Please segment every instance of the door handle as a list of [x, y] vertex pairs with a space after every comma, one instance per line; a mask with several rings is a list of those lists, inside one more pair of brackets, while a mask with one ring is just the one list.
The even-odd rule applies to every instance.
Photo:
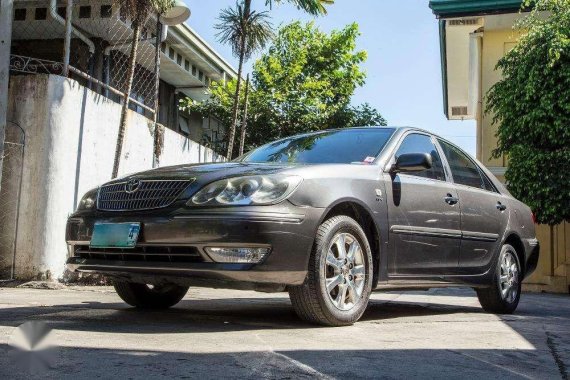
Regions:
[[497, 201], [496, 207], [498, 210], [503, 211], [507, 208], [505, 204], [504, 206], [500, 201], [498, 203]]
[[456, 197], [452, 196], [452, 194], [448, 193], [446, 197], [444, 197], [445, 202], [449, 204], [449, 205], [453, 205], [457, 203], [458, 203], [459, 199]]

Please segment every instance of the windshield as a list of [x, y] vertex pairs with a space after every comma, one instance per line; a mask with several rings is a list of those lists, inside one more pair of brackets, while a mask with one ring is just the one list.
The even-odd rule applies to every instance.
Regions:
[[383, 148], [394, 131], [394, 128], [360, 128], [356, 129], [335, 130], [309, 134], [299, 135], [279, 140], [262, 146], [246, 154], [239, 160], [246, 162], [275, 162], [298, 163], [349, 163], [358, 162], [369, 163], [373, 161]]

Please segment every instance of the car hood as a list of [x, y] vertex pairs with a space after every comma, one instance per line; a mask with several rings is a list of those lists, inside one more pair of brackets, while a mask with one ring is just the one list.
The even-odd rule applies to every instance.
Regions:
[[120, 178], [113, 182], [120, 182], [127, 181], [131, 179], [195, 179], [200, 182], [209, 181], [225, 178], [239, 176], [256, 175], [271, 174], [283, 171], [285, 169], [294, 167], [294, 165], [277, 163], [253, 163], [231, 162], [225, 162], [223, 163], [187, 164], [164, 167], [127, 175]]

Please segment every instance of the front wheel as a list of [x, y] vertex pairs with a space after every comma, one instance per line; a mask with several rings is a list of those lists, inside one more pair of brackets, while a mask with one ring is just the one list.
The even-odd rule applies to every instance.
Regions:
[[122, 281], [114, 281], [114, 287], [117, 293], [123, 301], [132, 306], [145, 309], [165, 309], [175, 305], [185, 296], [189, 288], [188, 286], [182, 286], [174, 284], [151, 285]]
[[480, 303], [484, 310], [490, 313], [501, 314], [510, 314], [514, 312], [518, 305], [520, 299], [522, 276], [520, 263], [516, 251], [511, 245], [505, 244], [502, 248], [496, 268], [496, 272], [491, 287], [482, 289], [476, 289], [477, 295]]
[[289, 293], [292, 304], [299, 317], [310, 322], [331, 326], [351, 325], [361, 317], [367, 306], [371, 291], [372, 277], [372, 254], [366, 235], [359, 224], [353, 219], [347, 216], [336, 216], [327, 220], [319, 226], [312, 253], [309, 262], [308, 275], [303, 285], [289, 287]]

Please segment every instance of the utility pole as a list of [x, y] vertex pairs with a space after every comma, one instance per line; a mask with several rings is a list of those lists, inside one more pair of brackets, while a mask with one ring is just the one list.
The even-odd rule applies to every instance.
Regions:
[[4, 151], [4, 144], [7, 121], [8, 93], [10, 66], [10, 56], [11, 42], [12, 26], [13, 4], [13, 0], [0, 0], [0, 188], [1, 185]]

